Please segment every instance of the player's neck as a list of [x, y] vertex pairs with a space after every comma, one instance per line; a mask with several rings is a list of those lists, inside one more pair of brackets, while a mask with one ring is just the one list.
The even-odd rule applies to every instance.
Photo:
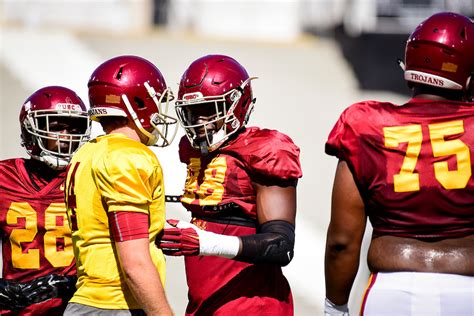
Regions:
[[54, 170], [50, 168], [42, 162], [34, 159], [26, 159], [25, 162], [25, 167], [29, 174], [30, 178], [34, 185], [38, 185], [40, 184], [45, 185], [49, 183], [59, 176], [65, 170]]
[[463, 93], [461, 90], [457, 90], [447, 89], [436, 87], [425, 85], [415, 85], [413, 88], [413, 98], [418, 99], [423, 99], [437, 101], [462, 101], [463, 97]]
[[428, 94], [421, 94], [423, 93], [419, 94], [413, 95], [413, 98], [416, 99], [420, 99], [429, 100], [438, 101], [449, 100], [449, 99], [438, 95]]
[[132, 128], [127, 125], [125, 126], [119, 127], [105, 132], [108, 134], [122, 134], [136, 141], [141, 142], [140, 138], [137, 132]]

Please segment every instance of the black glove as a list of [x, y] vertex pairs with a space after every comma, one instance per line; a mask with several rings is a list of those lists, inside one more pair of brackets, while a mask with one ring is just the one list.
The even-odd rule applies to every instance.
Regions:
[[27, 300], [29, 305], [41, 302], [53, 298], [61, 298], [66, 301], [70, 299], [75, 291], [76, 276], [66, 276], [54, 274], [48, 274], [48, 275], [37, 278], [27, 283], [22, 284], [22, 291]]
[[23, 308], [29, 305], [28, 301], [22, 293], [21, 285], [19, 283], [12, 280], [0, 279], [0, 309], [7, 310], [18, 310]]

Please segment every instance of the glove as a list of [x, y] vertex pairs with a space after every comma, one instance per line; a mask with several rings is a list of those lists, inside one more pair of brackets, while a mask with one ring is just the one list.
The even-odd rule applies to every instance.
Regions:
[[174, 228], [164, 229], [163, 235], [161, 237], [157, 242], [158, 247], [161, 248], [166, 255], [177, 256], [188, 256], [199, 255], [200, 247], [199, 236], [197, 231], [201, 229], [190, 223], [170, 219], [166, 221]]
[[20, 284], [12, 280], [0, 279], [0, 309], [5, 310], [18, 310], [23, 308], [29, 305], [27, 300], [22, 293]]
[[53, 274], [49, 274], [32, 280], [28, 283], [22, 285], [23, 294], [28, 301], [29, 305], [41, 302], [53, 298], [61, 298], [67, 301], [70, 299], [75, 291], [76, 276], [69, 276]]
[[349, 316], [349, 314], [348, 305], [346, 304], [341, 305], [337, 305], [332, 302], [327, 298], [325, 299], [324, 310], [324, 316]]
[[164, 229], [164, 232], [160, 239], [157, 240], [158, 247], [162, 249], [165, 254], [175, 256], [214, 255], [229, 258], [235, 257], [238, 253], [240, 246], [240, 241], [238, 237], [217, 234], [200, 229], [192, 223], [170, 219], [166, 221], [174, 228]]

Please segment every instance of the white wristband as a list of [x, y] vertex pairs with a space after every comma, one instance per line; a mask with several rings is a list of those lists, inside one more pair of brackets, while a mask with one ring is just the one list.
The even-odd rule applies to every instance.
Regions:
[[240, 241], [238, 237], [234, 236], [230, 236], [218, 234], [202, 230], [198, 232], [200, 239], [200, 255], [211, 255], [223, 257], [231, 259], [235, 257], [238, 253], [240, 248]]
[[199, 254], [206, 256], [218, 256], [227, 258], [231, 259], [235, 257], [238, 253], [240, 248], [240, 239], [235, 236], [229, 236], [206, 231], [199, 228], [193, 224], [188, 222], [182, 221], [177, 222], [176, 227], [181, 229], [188, 228], [192, 228], [198, 234], [199, 238]]
[[327, 298], [325, 298], [324, 311], [324, 315], [327, 316], [349, 316], [349, 314], [348, 305], [346, 304], [341, 305], [337, 305], [333, 303]]

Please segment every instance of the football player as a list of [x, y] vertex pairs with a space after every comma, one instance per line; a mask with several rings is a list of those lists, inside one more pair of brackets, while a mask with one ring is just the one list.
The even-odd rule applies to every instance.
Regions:
[[466, 102], [472, 94], [474, 66], [474, 23], [468, 18], [459, 14], [444, 12], [435, 14], [421, 23], [408, 38], [405, 54], [404, 77], [413, 93], [413, 97], [401, 106], [386, 102], [369, 101], [353, 104], [343, 112], [330, 134], [326, 146], [326, 153], [339, 158], [333, 189], [331, 219], [328, 229], [325, 259], [326, 300], [325, 315], [348, 315], [347, 303], [358, 268], [361, 245], [368, 217], [373, 229], [367, 260], [371, 274], [361, 308], [361, 315], [474, 315], [474, 309], [474, 181], [472, 177], [473, 164], [471, 154], [474, 149], [474, 104]]
[[167, 255], [185, 256], [186, 276], [189, 289], [186, 315], [264, 315], [293, 315], [293, 301], [290, 287], [280, 268], [292, 261], [295, 235], [296, 195], [297, 181], [302, 175], [299, 159], [299, 149], [289, 137], [277, 131], [246, 126], [255, 102], [252, 92], [251, 79], [243, 66], [234, 59], [223, 55], [208, 55], [195, 60], [184, 73], [181, 79], [176, 107], [179, 119], [186, 132], [179, 144], [180, 160], [187, 165], [187, 176], [181, 203], [192, 215], [191, 223], [173, 220], [168, 221], [174, 228], [166, 229], [159, 245]]
[[153, 145], [166, 146], [170, 144], [174, 135], [171, 131], [177, 124], [177, 120], [167, 115], [168, 105], [172, 95], [157, 67], [147, 60], [137, 56], [118, 56], [104, 62], [95, 69], [88, 82], [90, 106], [90, 117], [101, 124], [106, 134], [98, 137], [84, 145], [73, 157], [66, 177], [66, 204], [71, 226], [78, 273], [77, 289], [66, 310], [64, 315], [145, 315], [172, 315], [171, 309], [164, 294], [165, 270], [165, 260], [162, 251], [155, 246], [155, 238], [165, 225], [165, 200], [162, 170], [156, 155], [147, 147]]
[[75, 276], [76, 272], [70, 232], [65, 209], [63, 187], [66, 166], [72, 155], [89, 136], [90, 126], [85, 105], [75, 92], [67, 88], [58, 86], [49, 86], [38, 90], [25, 101], [21, 109], [20, 118], [22, 144], [31, 158], [27, 159], [19, 158], [0, 161], [0, 230], [2, 238], [3, 277], [0, 281], [0, 314], [23, 315], [62, 315], [67, 302], [75, 289]]

